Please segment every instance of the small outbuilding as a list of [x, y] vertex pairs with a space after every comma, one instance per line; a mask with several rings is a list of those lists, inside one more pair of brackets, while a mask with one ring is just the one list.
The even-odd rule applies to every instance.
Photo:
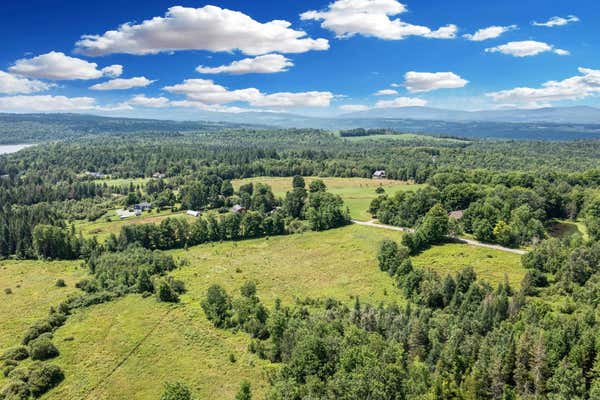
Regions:
[[158, 179], [162, 179], [166, 177], [166, 174], [158, 172], [155, 172], [152, 176], [153, 178]]
[[248, 210], [244, 207], [238, 204], [237, 204], [232, 207], [231, 211], [235, 213], [243, 213], [247, 211]]
[[134, 212], [124, 209], [120, 209], [116, 211], [117, 215], [121, 220], [133, 217], [139, 215], [134, 210]]
[[200, 211], [188, 210], [187, 211], [187, 215], [194, 217], [198, 217], [202, 214], [201, 213]]
[[103, 179], [107, 176], [105, 174], [98, 172], [87, 172], [87, 175], [92, 178], [97, 179]]
[[372, 176], [373, 179], [382, 179], [386, 178], [386, 171], [384, 170], [378, 170], [374, 172]]
[[152, 209], [152, 205], [150, 203], [146, 202], [142, 202], [135, 205], [134, 206], [134, 210], [138, 210], [143, 211], [150, 210]]
[[464, 216], [464, 210], [454, 210], [456, 211], [451, 211], [448, 216], [451, 219], [459, 220], [460, 219]]

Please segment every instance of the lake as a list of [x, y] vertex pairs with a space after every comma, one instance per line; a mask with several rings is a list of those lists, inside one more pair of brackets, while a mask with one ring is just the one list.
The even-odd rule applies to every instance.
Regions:
[[30, 146], [32, 146], [28, 144], [19, 144], [15, 145], [0, 145], [0, 155], [14, 153], [23, 149]]

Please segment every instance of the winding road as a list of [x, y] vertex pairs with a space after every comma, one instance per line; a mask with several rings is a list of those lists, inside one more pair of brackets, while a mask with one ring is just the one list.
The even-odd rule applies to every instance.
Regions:
[[[455, 242], [462, 243], [474, 246], [492, 249], [521, 255], [528, 253], [525, 250], [515, 249], [492, 244], [485, 243], [474, 240], [468, 239], [451, 237], [450, 239]], [[405, 232], [414, 232], [414, 229], [381, 224], [376, 222], [376, 220], [364, 221], [352, 220], [353, 223], [359, 225], [372, 227], [377, 228]]]

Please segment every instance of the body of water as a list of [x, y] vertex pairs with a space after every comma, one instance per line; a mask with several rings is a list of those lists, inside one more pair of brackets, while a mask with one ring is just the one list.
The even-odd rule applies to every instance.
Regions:
[[16, 152], [27, 147], [28, 147], [32, 145], [24, 144], [20, 144], [16, 145], [0, 145], [0, 155], [5, 154], [15, 153]]

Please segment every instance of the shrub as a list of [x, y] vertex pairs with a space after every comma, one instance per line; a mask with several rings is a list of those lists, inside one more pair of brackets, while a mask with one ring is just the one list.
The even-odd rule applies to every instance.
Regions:
[[64, 375], [61, 369], [56, 365], [37, 362], [31, 366], [28, 381], [29, 390], [34, 397], [38, 397], [45, 393], [59, 384], [64, 379]]
[[8, 378], [19, 381], [18, 380], [26, 382], [29, 378], [30, 372], [29, 368], [25, 367], [19, 367], [21, 368], [16, 368], [11, 371], [8, 375]]
[[25, 359], [29, 357], [29, 353], [27, 348], [24, 346], [17, 346], [7, 350], [0, 356], [0, 360], [9, 360], [20, 361]]
[[168, 302], [175, 303], [179, 301], [179, 297], [177, 293], [166, 280], [161, 280], [158, 287], [157, 296], [158, 300], [162, 302]]
[[208, 319], [217, 327], [225, 327], [229, 324], [229, 320], [231, 312], [231, 300], [225, 290], [220, 286], [215, 284], [209, 287], [206, 297], [202, 303], [202, 307]]
[[65, 287], [67, 286], [64, 280], [65, 279], [58, 279], [55, 284], [56, 287]]
[[92, 280], [88, 279], [83, 279], [77, 283], [76, 282], [75, 287], [89, 293], [94, 293], [98, 291], [98, 288], [96, 282]]
[[191, 400], [192, 396], [191, 392], [187, 385], [181, 382], [177, 382], [175, 383], [166, 383], [162, 394], [159, 400]]
[[25, 400], [29, 399], [30, 393], [28, 385], [24, 382], [19, 380], [12, 380], [7, 383], [0, 391], [0, 399], [13, 400]]
[[33, 340], [39, 337], [41, 334], [52, 331], [52, 326], [47, 320], [43, 320], [35, 323], [34, 325], [30, 326], [22, 341], [22, 345], [26, 345], [28, 344]]
[[186, 292], [186, 290], [184, 282], [180, 280], [175, 279], [169, 276], [165, 278], [166, 281], [177, 294], [182, 294]]
[[15, 366], [13, 365], [7, 365], [9, 366], [5, 366], [3, 370], [3, 375], [4, 377], [8, 377], [8, 376], [15, 368]]
[[4, 290], [5, 294], [8, 295], [9, 295], [13, 293], [11, 288], [7, 288], [5, 289]]
[[59, 313], [55, 312], [49, 315], [48, 320], [47, 320], [50, 325], [55, 328], [62, 326], [65, 322], [67, 318], [63, 313]]
[[251, 386], [249, 382], [245, 381], [244, 380], [241, 384], [240, 389], [236, 395], [235, 400], [250, 400], [252, 399]]
[[32, 360], [46, 360], [58, 356], [59, 352], [50, 339], [46, 337], [40, 337], [34, 340], [30, 344], [30, 353]]

